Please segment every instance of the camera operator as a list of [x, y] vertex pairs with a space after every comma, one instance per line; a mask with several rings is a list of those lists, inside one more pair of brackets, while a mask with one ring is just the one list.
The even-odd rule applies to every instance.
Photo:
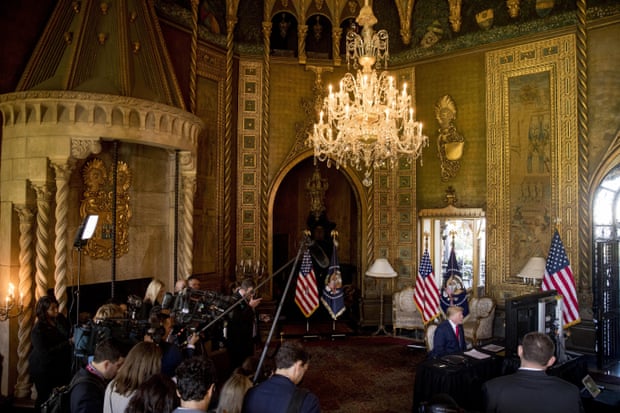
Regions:
[[231, 305], [236, 303], [242, 300], [228, 315], [226, 344], [229, 356], [231, 369], [234, 369], [242, 365], [246, 358], [254, 355], [254, 340], [257, 334], [257, 321], [255, 309], [263, 299], [259, 297], [255, 297], [254, 291], [255, 285], [253, 280], [248, 278], [243, 280], [237, 290], [233, 295]]
[[74, 354], [76, 362], [75, 368], [83, 367], [88, 363], [88, 359], [94, 355], [94, 351], [98, 343], [106, 339], [112, 338], [128, 348], [131, 348], [139, 340], [132, 337], [132, 329], [125, 317], [125, 313], [120, 305], [113, 303], [106, 303], [99, 307], [93, 319], [88, 321], [88, 316], [83, 314], [80, 320], [80, 324], [76, 328], [76, 337], [78, 337], [74, 344]]
[[151, 312], [150, 321], [150, 326], [146, 332], [144, 340], [156, 343], [162, 349], [162, 373], [172, 378], [176, 368], [185, 358], [191, 357], [195, 354], [196, 345], [199, 340], [199, 336], [196, 332], [192, 332], [187, 336], [187, 340], [180, 343], [175, 340], [176, 336], [172, 334], [174, 323], [174, 318], [164, 311], [158, 306], [154, 306]]

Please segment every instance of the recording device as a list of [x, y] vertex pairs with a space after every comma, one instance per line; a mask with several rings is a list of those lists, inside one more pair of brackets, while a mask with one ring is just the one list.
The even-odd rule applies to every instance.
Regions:
[[[174, 297], [174, 304], [171, 308], [171, 317], [173, 317], [175, 327], [173, 334], [177, 336], [177, 341], [182, 342], [186, 340], [186, 336], [198, 331], [202, 332], [202, 328], [221, 314], [225, 312], [231, 300], [213, 291], [186, 288]], [[210, 333], [217, 336], [217, 332]]]
[[127, 300], [127, 305], [130, 319], [135, 320], [137, 319], [139, 312], [142, 307], [143, 303], [143, 301], [139, 296], [135, 295], [130, 295]]

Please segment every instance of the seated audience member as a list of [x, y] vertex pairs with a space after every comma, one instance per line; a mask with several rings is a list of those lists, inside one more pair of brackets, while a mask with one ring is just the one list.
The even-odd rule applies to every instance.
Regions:
[[127, 406], [125, 413], [171, 413], [174, 409], [178, 407], [179, 403], [178, 397], [176, 391], [176, 386], [173, 380], [167, 376], [162, 374], [155, 374], [141, 384], [134, 393]]
[[116, 376], [108, 385], [105, 392], [103, 413], [123, 413], [130, 399], [141, 384], [153, 375], [161, 372], [161, 361], [162, 353], [159, 347], [155, 343], [149, 342], [139, 342], [129, 352], [123, 364], [120, 368]]
[[177, 393], [180, 398], [180, 406], [174, 410], [174, 413], [193, 413], [206, 412], [212, 397], [215, 386], [216, 374], [211, 360], [201, 356], [197, 356], [185, 360], [176, 368], [176, 381]]
[[435, 332], [432, 352], [430, 356], [439, 357], [450, 354], [460, 353], [466, 350], [466, 345], [462, 323], [463, 323], [463, 308], [458, 306], [449, 306], [446, 312], [446, 320], [439, 324]]
[[222, 387], [219, 397], [216, 413], [241, 413], [243, 403], [243, 399], [246, 393], [252, 386], [252, 382], [249, 377], [249, 376], [238, 371], [235, 371], [227, 380]]
[[123, 363], [125, 353], [122, 345], [113, 339], [108, 339], [99, 343], [96, 347], [93, 360], [85, 367], [80, 369], [73, 377], [72, 383], [76, 383], [71, 390], [70, 399], [70, 409], [71, 413], [83, 413], [102, 412], [104, 405], [104, 396], [107, 383], [116, 376], [116, 374]]
[[517, 347], [521, 365], [518, 371], [512, 374], [495, 378], [484, 383], [482, 388], [486, 412], [509, 413], [519, 413], [523, 412], [534, 413], [584, 413], [579, 390], [576, 386], [558, 377], [546, 375], [545, 370], [555, 363], [555, 347], [553, 342], [546, 334], [535, 332], [530, 332], [523, 337], [522, 344]]
[[285, 341], [278, 350], [275, 357], [276, 370], [274, 374], [267, 380], [248, 390], [244, 399], [242, 413], [283, 413], [290, 411], [306, 413], [320, 412], [319, 400], [312, 392], [296, 387], [301, 381], [309, 365], [309, 354], [298, 341]]

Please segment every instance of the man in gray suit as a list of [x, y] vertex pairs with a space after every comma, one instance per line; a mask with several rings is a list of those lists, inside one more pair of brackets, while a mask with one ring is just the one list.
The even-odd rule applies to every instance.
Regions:
[[483, 384], [483, 393], [486, 413], [554, 413], [558, 412], [569, 413], [580, 413], [584, 412], [579, 390], [576, 386], [558, 377], [546, 375], [545, 370], [555, 363], [555, 345], [546, 334], [531, 332], [524, 336], [522, 343], [518, 348], [518, 353], [521, 363], [519, 370], [512, 374], [493, 379]]

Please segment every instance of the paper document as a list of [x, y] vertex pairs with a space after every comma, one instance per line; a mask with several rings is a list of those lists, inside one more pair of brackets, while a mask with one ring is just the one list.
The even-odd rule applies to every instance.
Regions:
[[484, 359], [492, 357], [489, 354], [483, 353], [475, 349], [472, 349], [465, 352], [463, 353], [467, 356], [477, 359]]
[[504, 348], [505, 347], [494, 344], [488, 344], [484, 346], [481, 348], [487, 351], [496, 352], [498, 352], [504, 350]]

